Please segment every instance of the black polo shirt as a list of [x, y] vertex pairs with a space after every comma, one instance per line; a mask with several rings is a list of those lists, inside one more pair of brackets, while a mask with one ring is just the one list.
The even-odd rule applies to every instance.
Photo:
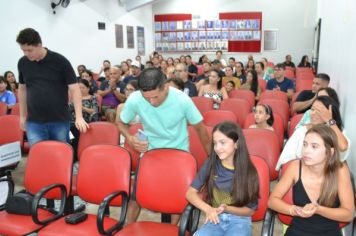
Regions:
[[27, 103], [27, 120], [38, 122], [49, 122], [70, 121], [70, 115], [68, 107], [68, 85], [76, 83], [76, 75], [69, 61], [63, 56], [47, 49], [47, 54], [41, 61], [30, 61], [25, 55], [18, 61], [19, 80], [20, 84], [26, 85]]
[[[313, 90], [305, 90], [301, 91], [299, 95], [297, 97], [295, 101], [298, 102], [302, 102], [312, 99], [315, 95], [316, 94], [311, 91]], [[308, 107], [303, 110], [298, 112], [299, 115], [299, 113], [303, 113], [305, 112], [311, 108], [311, 106]]]

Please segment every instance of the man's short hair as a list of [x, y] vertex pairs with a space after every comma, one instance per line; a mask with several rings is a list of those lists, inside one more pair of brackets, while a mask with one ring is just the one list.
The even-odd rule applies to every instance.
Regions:
[[178, 66], [182, 66], [182, 70], [185, 72], [188, 72], [188, 68], [185, 63], [179, 63], [175, 66], [177, 67]]
[[154, 90], [158, 88], [158, 89], [162, 90], [166, 81], [166, 76], [160, 69], [156, 68], [148, 68], [143, 70], [138, 79], [138, 88], [143, 91], [145, 92]]
[[235, 61], [237, 60], [233, 57], [230, 57], [229, 60], [231, 60]]
[[190, 55], [186, 55], [185, 57], [187, 58], [188, 56], [188, 58], [192, 59]]
[[28, 45], [37, 46], [38, 44], [42, 44], [42, 41], [40, 36], [38, 32], [35, 30], [31, 28], [26, 28], [22, 30], [21, 30], [18, 35], [16, 41], [18, 43], [21, 45]]
[[316, 75], [316, 78], [318, 78], [328, 83], [330, 83], [330, 78], [328, 74], [324, 73], [320, 73]]
[[216, 59], [211, 63], [214, 64], [221, 64], [220, 60]]
[[274, 66], [277, 68], [283, 68], [281, 69], [285, 70], [285, 65], [283, 63], [279, 63]]

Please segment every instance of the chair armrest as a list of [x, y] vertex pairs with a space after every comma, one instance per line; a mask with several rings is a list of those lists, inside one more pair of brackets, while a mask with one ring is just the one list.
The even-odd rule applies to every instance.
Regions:
[[[9, 190], [8, 188], [7, 198], [5, 199], [7, 199], [14, 194], [14, 183], [11, 177], [6, 177], [4, 178], [0, 178], [0, 182], [7, 182], [8, 184]], [[4, 209], [5, 208], [6, 200], [5, 202], [5, 203], [1, 205], [0, 206], [0, 211]]]
[[263, 222], [261, 236], [272, 236], [273, 234], [274, 229], [274, 225], [276, 214], [276, 212], [268, 208]]
[[[99, 207], [97, 215], [97, 227], [100, 234], [105, 235], [111, 235], [115, 232], [121, 230], [125, 222], [128, 204], [128, 196], [127, 192], [123, 191], [118, 191], [112, 193], [104, 198]], [[122, 198], [122, 207], [119, 222], [107, 230], [104, 229], [104, 221], [105, 209], [109, 206], [111, 201], [117, 197], [117, 196], [121, 196]]]
[[[62, 184], [53, 184], [43, 188], [37, 193], [35, 195], [33, 201], [31, 210], [33, 222], [40, 225], [45, 225], [63, 216], [67, 194], [66, 186]], [[54, 188], [59, 188], [61, 192], [61, 202], [59, 210], [54, 216], [49, 218], [42, 221], [39, 220], [38, 215], [39, 202], [41, 198], [43, 198], [44, 195], [51, 190], [56, 189]]]
[[191, 204], [188, 204], [185, 209], [181, 217], [181, 221], [179, 227], [179, 236], [184, 236], [187, 230], [189, 231], [190, 235], [193, 235], [194, 233], [197, 229], [199, 222], [200, 215], [201, 211], [197, 208]]

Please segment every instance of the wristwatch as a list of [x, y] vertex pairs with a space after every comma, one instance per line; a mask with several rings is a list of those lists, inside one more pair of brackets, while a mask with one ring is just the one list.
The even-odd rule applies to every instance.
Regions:
[[325, 123], [329, 126], [335, 125], [336, 124], [336, 120], [332, 119], [331, 119], [327, 122]]

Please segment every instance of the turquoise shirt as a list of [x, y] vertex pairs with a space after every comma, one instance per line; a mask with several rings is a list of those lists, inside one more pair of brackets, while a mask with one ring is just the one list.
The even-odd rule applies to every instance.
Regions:
[[311, 123], [311, 119], [310, 114], [311, 110], [310, 109], [306, 111], [301, 119], [297, 125], [296, 124], [295, 130], [303, 126]]
[[190, 97], [185, 94], [181, 91], [171, 87], [170, 86], [168, 94], [164, 102], [160, 106], [156, 107], [152, 106], [142, 95], [140, 91], [136, 91], [129, 96], [121, 113], [120, 118], [122, 122], [128, 124], [137, 115], [139, 116], [143, 125], [144, 131], [148, 138], [148, 150], [159, 148], [174, 148], [189, 151], [189, 141], [187, 127], [187, 123], [194, 125], [202, 121], [202, 116], [194, 104]]

